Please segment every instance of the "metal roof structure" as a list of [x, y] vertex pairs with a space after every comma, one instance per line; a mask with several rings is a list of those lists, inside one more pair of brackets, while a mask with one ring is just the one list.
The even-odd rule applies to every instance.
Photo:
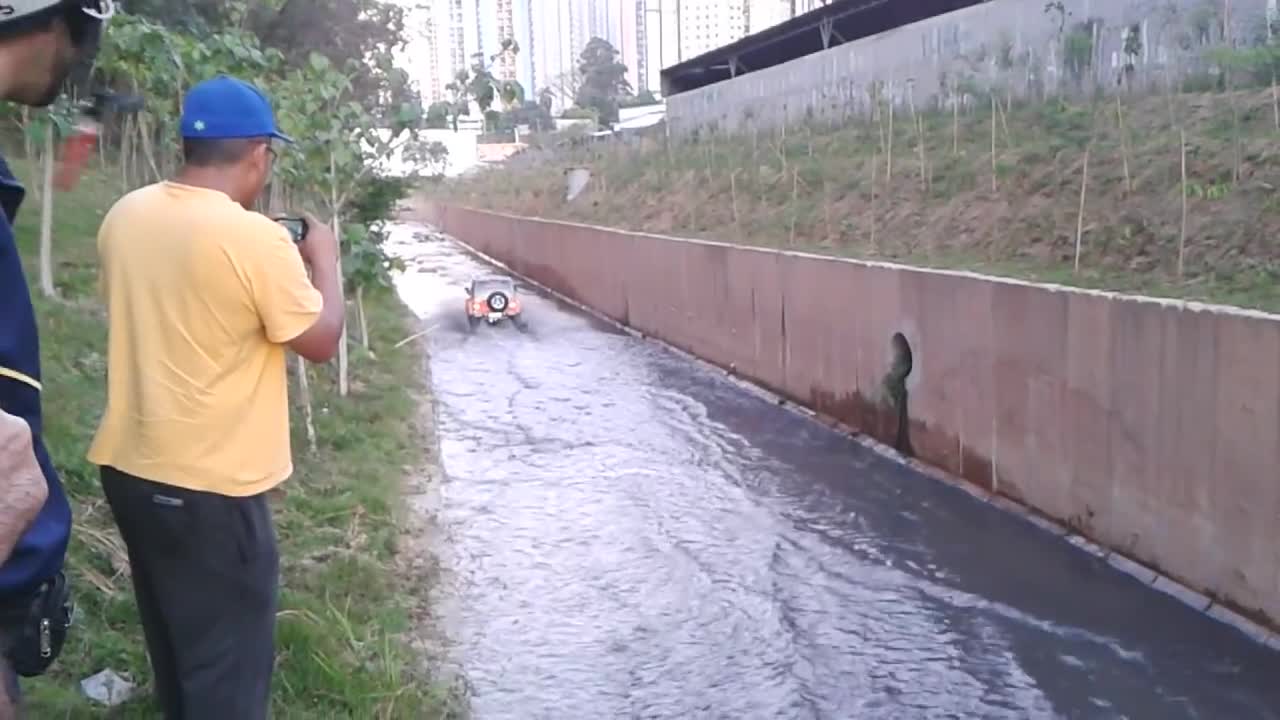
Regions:
[[833, 0], [829, 4], [724, 46], [664, 69], [661, 74], [664, 96], [670, 96], [736, 77], [936, 16], [982, 3], [988, 0]]

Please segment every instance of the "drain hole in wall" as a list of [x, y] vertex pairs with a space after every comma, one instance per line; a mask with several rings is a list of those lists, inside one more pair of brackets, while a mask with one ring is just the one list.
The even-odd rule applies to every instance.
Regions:
[[894, 448], [906, 455], [913, 455], [910, 437], [909, 397], [907, 381], [913, 369], [914, 359], [911, 347], [904, 334], [898, 332], [891, 337], [892, 365], [883, 381], [885, 396], [891, 408], [895, 425], [891, 432], [894, 438]]

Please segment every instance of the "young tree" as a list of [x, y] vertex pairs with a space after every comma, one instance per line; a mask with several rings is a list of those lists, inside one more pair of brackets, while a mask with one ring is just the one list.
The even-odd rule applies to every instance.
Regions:
[[618, 121], [618, 99], [631, 95], [631, 86], [626, 77], [627, 67], [619, 61], [620, 53], [606, 40], [596, 37], [590, 40], [580, 55], [579, 67], [582, 83], [577, 92], [575, 99], [579, 107], [596, 109], [600, 123], [611, 124]]
[[501, 50], [488, 58], [487, 64], [482, 53], [475, 54], [468, 87], [469, 94], [485, 117], [487, 126], [491, 125], [490, 113], [496, 100], [500, 101], [504, 109], [523, 104], [525, 97], [524, 88], [515, 80], [500, 80], [492, 72], [492, 67], [499, 59], [509, 56], [514, 57], [519, 51], [519, 47], [514, 39], [503, 40]]
[[414, 170], [415, 175], [430, 180], [437, 180], [442, 179], [447, 171], [449, 163], [449, 151], [447, 146], [439, 141], [413, 143], [405, 148], [403, 158]]
[[430, 105], [427, 110], [425, 121], [425, 127], [432, 129], [445, 129], [450, 127], [451, 106], [449, 102], [439, 101]]
[[[558, 99], [563, 107], [569, 107], [575, 103], [583, 80], [581, 71], [577, 66], [572, 68], [551, 78], [548, 86], [543, 92], [547, 93], [548, 103], [554, 104], [552, 100]], [[552, 109], [549, 105], [548, 110]]]
[[460, 117], [470, 117], [471, 93], [471, 80], [469, 71], [464, 69], [457, 72], [453, 81], [444, 86], [450, 96], [448, 100], [444, 101], [447, 111], [450, 126], [453, 132], [458, 132]]
[[459, 118], [470, 116], [472, 103], [476, 105], [488, 126], [495, 101], [500, 101], [505, 108], [524, 103], [524, 89], [518, 82], [499, 80], [491, 71], [492, 66], [500, 58], [509, 54], [513, 56], [519, 52], [518, 44], [512, 39], [505, 40], [500, 51], [486, 59], [482, 53], [474, 54], [471, 68], [459, 70], [452, 81], [445, 86], [450, 98], [444, 102], [452, 131], [457, 132], [459, 128]]
[[[416, 139], [421, 122], [421, 105], [400, 106], [393, 117], [386, 111], [378, 113], [386, 120], [382, 122], [352, 97], [352, 79], [360, 70], [345, 74], [333, 67], [324, 55], [313, 54], [307, 68], [293, 72], [277, 89], [279, 112], [285, 127], [292, 129], [300, 144], [292, 152], [282, 155], [279, 169], [287, 185], [305, 189], [323, 189], [323, 194], [314, 198], [328, 211], [335, 235], [344, 240], [344, 215], [371, 176], [376, 175], [378, 168]], [[349, 390], [349, 358], [346, 331], [339, 346], [339, 395], [346, 396]], [[357, 313], [363, 318], [363, 285], [356, 284]], [[351, 242], [343, 243], [344, 260], [352, 250]]]
[[536, 132], [541, 131], [545, 132], [554, 129], [554, 120], [545, 106], [539, 103], [527, 101], [516, 107], [511, 108], [500, 116], [497, 129], [504, 132], [518, 126], [528, 126]]
[[69, 102], [61, 101], [48, 109], [36, 115], [25, 128], [33, 148], [38, 144], [42, 149], [38, 154], [38, 162], [33, 162], [32, 167], [41, 167], [42, 179], [40, 195], [41, 205], [40, 259], [40, 287], [43, 295], [50, 298], [57, 297], [52, 254], [53, 243], [54, 175], [57, 162], [56, 151], [58, 138], [67, 136], [75, 123], [74, 110]]

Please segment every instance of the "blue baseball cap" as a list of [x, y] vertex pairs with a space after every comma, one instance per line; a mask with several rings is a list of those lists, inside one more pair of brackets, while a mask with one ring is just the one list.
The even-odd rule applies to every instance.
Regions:
[[191, 87], [184, 100], [181, 122], [181, 134], [184, 139], [226, 139], [267, 137], [290, 143], [294, 141], [278, 129], [270, 102], [258, 88], [244, 81], [225, 75], [221, 75]]

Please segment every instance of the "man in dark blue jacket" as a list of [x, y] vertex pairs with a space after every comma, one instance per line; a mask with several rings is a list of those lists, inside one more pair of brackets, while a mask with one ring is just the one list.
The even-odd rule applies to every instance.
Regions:
[[[4, 692], [0, 692], [0, 720], [18, 717], [17, 675], [31, 676], [43, 673], [57, 656], [69, 621], [67, 591], [62, 569], [71, 527], [71, 510], [42, 440], [41, 393], [42, 387], [37, 330], [31, 299], [13, 235], [12, 223], [25, 194], [23, 188], [0, 157], [0, 423], [0, 674]], [[8, 0], [0, 3], [0, 99], [34, 107], [48, 106], [55, 100], [72, 69], [92, 60], [104, 20], [114, 11], [112, 0]]]

